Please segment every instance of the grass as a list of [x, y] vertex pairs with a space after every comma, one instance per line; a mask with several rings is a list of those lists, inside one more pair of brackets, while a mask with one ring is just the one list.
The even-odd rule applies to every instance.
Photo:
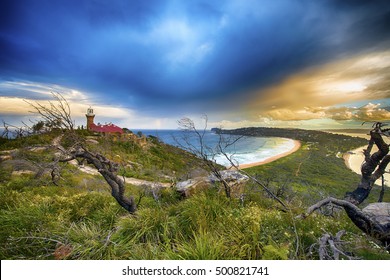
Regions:
[[109, 137], [101, 137], [96, 139], [100, 144], [88, 144], [89, 150], [103, 154], [110, 159], [121, 164], [121, 168], [118, 174], [128, 177], [132, 177], [151, 181], [170, 182], [174, 178], [183, 178], [194, 169], [198, 168], [202, 168], [202, 162], [193, 155], [175, 147], [160, 142], [153, 137], [147, 139], [147, 144], [143, 146], [133, 140], [123, 141], [115, 141]]
[[[314, 250], [310, 255], [310, 249], [326, 231], [334, 235], [343, 228], [347, 233], [343, 238], [347, 250], [356, 257], [364, 259], [390, 259], [390, 255], [353, 225], [344, 212], [338, 212], [331, 218], [316, 213], [304, 220], [293, 218], [303, 212], [307, 206], [319, 198], [330, 194], [340, 196], [358, 181], [359, 177], [346, 169], [342, 161], [334, 156], [324, 158], [321, 151], [316, 149], [306, 150], [304, 144], [302, 149], [291, 155], [266, 165], [248, 170], [263, 180], [270, 178], [269, 185], [291, 206], [291, 211], [283, 212], [275, 202], [255, 186], [247, 184], [244, 200], [228, 199], [214, 187], [183, 200], [172, 188], [162, 189], [158, 194], [158, 200], [140, 187], [127, 185], [126, 195], [134, 195], [136, 199], [144, 195], [135, 215], [130, 215], [117, 204], [110, 194], [109, 189], [101, 177], [83, 174], [71, 165], [62, 165], [62, 179], [58, 187], [51, 184], [47, 173], [38, 178], [32, 175], [12, 176], [12, 168], [2, 162], [0, 166], [0, 253], [1, 259], [214, 259], [318, 259], [318, 253]], [[123, 160], [139, 160], [144, 167], [149, 167], [160, 161], [179, 161], [165, 166], [169, 172], [184, 172], [192, 159], [184, 161], [187, 156], [174, 148], [160, 146], [154, 143], [144, 149], [133, 148], [130, 144], [125, 145], [111, 142], [96, 146], [96, 150], [111, 147], [110, 158], [119, 154]], [[156, 158], [140, 160], [144, 156], [155, 154]], [[323, 169], [325, 165], [330, 172], [314, 172]], [[296, 175], [297, 167], [301, 161], [300, 174]], [[309, 157], [314, 160], [311, 165], [305, 160]], [[375, 199], [378, 194], [374, 192], [371, 199]], [[37, 160], [31, 154], [30, 161]], [[387, 191], [385, 200], [390, 200]]]
[[[293, 209], [291, 213], [281, 212], [273, 202], [264, 197], [258, 201], [250, 201], [244, 207], [237, 201], [227, 199], [212, 189], [185, 200], [173, 199], [171, 194], [171, 202], [159, 203], [148, 197], [146, 203], [142, 202], [136, 215], [129, 215], [115, 203], [108, 193], [96, 192], [81, 188], [63, 187], [45, 187], [35, 186], [22, 189], [6, 186], [0, 186], [1, 200], [0, 221], [2, 225], [0, 232], [0, 255], [2, 259], [51, 259], [57, 257], [69, 259], [288, 259], [309, 259], [317, 257], [307, 255], [309, 247], [326, 231], [334, 234], [340, 229], [346, 229], [353, 238], [352, 250], [357, 256], [376, 259], [389, 258], [387, 254], [352, 225], [346, 215], [342, 213], [336, 218], [315, 215], [304, 220], [293, 220], [293, 217], [300, 213], [301, 209]], [[61, 252], [62, 248], [67, 248], [66, 254]]]
[[[302, 148], [288, 157], [284, 157], [265, 165], [257, 166], [245, 170], [265, 181], [269, 181], [276, 186], [286, 184], [292, 187], [294, 192], [299, 192], [303, 197], [310, 193], [310, 197], [316, 199], [332, 196], [342, 198], [346, 192], [354, 190], [360, 181], [360, 176], [347, 168], [343, 158], [335, 157], [338, 151], [346, 152], [361, 145], [360, 140], [352, 146], [342, 147], [333, 147], [333, 152], [329, 152], [329, 147], [323, 145], [323, 143], [311, 144], [303, 142]], [[367, 202], [375, 202], [379, 196], [380, 188], [376, 186], [373, 190]], [[384, 201], [390, 201], [390, 194], [386, 191]], [[305, 204], [307, 205], [313, 202], [312, 199], [307, 199]]]

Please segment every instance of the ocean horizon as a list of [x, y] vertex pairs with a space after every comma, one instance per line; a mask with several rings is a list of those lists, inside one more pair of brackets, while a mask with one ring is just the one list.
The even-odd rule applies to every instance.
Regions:
[[[244, 136], [237, 141], [234, 145], [226, 149], [226, 154], [240, 165], [261, 162], [275, 156], [282, 154], [291, 150], [294, 146], [294, 140], [286, 138], [276, 137], [266, 137]], [[135, 133], [139, 131], [148, 136], [150, 135], [156, 137], [161, 141], [167, 144], [182, 148], [187, 147], [184, 138], [189, 140], [190, 144], [198, 148], [200, 147], [199, 143], [193, 132], [189, 133], [181, 130], [163, 129], [141, 129], [132, 131]], [[215, 151], [219, 140], [219, 135], [207, 129], [204, 136], [204, 144]], [[221, 154], [218, 154], [214, 157], [216, 162], [227, 167], [232, 166], [225, 156]], [[224, 135], [225, 137], [229, 137], [229, 135]]]

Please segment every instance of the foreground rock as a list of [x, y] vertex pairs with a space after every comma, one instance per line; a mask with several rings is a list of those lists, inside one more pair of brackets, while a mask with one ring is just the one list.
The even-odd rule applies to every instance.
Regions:
[[8, 160], [12, 160], [14, 158], [14, 154], [19, 150], [16, 149], [12, 149], [14, 150], [8, 150], [0, 151], [0, 162]]
[[361, 210], [369, 216], [370, 216], [378, 223], [383, 226], [390, 226], [390, 203], [380, 202], [382, 203], [372, 203]]
[[[213, 174], [205, 177], [198, 177], [184, 181], [178, 182], [175, 186], [176, 190], [184, 197], [188, 197], [193, 194], [211, 187], [216, 185], [220, 180]], [[231, 188], [233, 196], [238, 196], [242, 193], [244, 184], [250, 179], [246, 176], [237, 171], [233, 170], [225, 170], [220, 172], [223, 180], [227, 182]]]
[[381, 243], [390, 253], [390, 203], [374, 203], [370, 204], [362, 210], [352, 203], [346, 200], [342, 200], [331, 197], [327, 197], [329, 198], [324, 199], [309, 207], [306, 212], [299, 217], [305, 218], [312, 213], [320, 208], [329, 204], [331, 204], [342, 207], [352, 222], [361, 230], [366, 234], [372, 237], [381, 242]]

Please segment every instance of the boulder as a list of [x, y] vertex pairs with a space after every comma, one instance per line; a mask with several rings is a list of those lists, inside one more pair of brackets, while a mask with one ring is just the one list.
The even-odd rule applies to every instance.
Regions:
[[[194, 178], [184, 181], [178, 182], [175, 186], [176, 190], [181, 193], [183, 197], [188, 197], [195, 193], [208, 188], [214, 185], [220, 181], [214, 174], [204, 177], [198, 177]], [[234, 196], [238, 196], [242, 194], [244, 185], [249, 179], [247, 176], [235, 170], [224, 170], [220, 172], [222, 179], [226, 181], [230, 185], [232, 194]]]
[[[220, 171], [220, 172], [222, 179], [229, 183], [234, 183], [234, 184], [247, 182], [249, 179], [249, 177], [243, 174], [236, 170], [222, 170], [224, 171]], [[211, 182], [217, 182], [220, 180], [213, 174], [212, 174], [208, 177]]]
[[15, 149], [12, 149], [14, 150], [8, 150], [0, 151], [0, 163], [1, 161], [12, 160], [13, 158], [13, 154], [14, 154], [19, 150]]
[[209, 188], [211, 185], [211, 183], [208, 177], [198, 177], [196, 178], [191, 179], [184, 181], [178, 182], [175, 186], [176, 190], [184, 197], [188, 197], [202, 190]]
[[0, 155], [0, 163], [2, 161], [11, 160], [12, 158], [12, 156], [10, 155]]
[[[222, 179], [228, 183], [231, 189], [231, 196], [234, 197], [240, 197], [244, 192], [244, 187], [246, 183], [249, 179], [249, 177], [243, 174], [236, 170], [224, 170], [220, 172], [221, 174]], [[214, 183], [219, 181], [218, 177], [217, 179], [214, 174], [213, 174], [209, 176], [209, 180]]]
[[368, 214], [373, 217], [373, 219], [382, 225], [385, 225], [390, 224], [390, 203], [380, 202], [377, 203], [372, 203], [367, 206], [363, 209], [361, 210], [365, 213]]

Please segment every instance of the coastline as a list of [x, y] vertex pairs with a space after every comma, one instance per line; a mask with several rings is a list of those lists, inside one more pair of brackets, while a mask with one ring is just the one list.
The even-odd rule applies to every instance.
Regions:
[[245, 164], [241, 164], [239, 165], [239, 169], [244, 169], [248, 168], [265, 164], [272, 162], [278, 159], [289, 155], [297, 151], [301, 146], [301, 141], [290, 139], [294, 141], [294, 145], [292, 149], [288, 151], [284, 152], [268, 158], [262, 161], [251, 163]]
[[[363, 148], [364, 149], [368, 148], [366, 147], [368, 146], [363, 146], [358, 148], [348, 152], [348, 153], [344, 154], [343, 159], [344, 157], [345, 164], [350, 170], [360, 175], [361, 173], [361, 166], [364, 160]], [[384, 174], [385, 181], [385, 185], [389, 187], [390, 185], [390, 176], [389, 172]], [[374, 146], [372, 152], [376, 152], [378, 150], [376, 146]], [[381, 184], [380, 179], [378, 179], [377, 184]]]
[[338, 135], [344, 135], [354, 137], [358, 137], [363, 138], [369, 140], [370, 140], [370, 135], [366, 133], [358, 133], [350, 132], [336, 131], [338, 132], [332, 131], [326, 131], [325, 129], [325, 133], [326, 132]]

